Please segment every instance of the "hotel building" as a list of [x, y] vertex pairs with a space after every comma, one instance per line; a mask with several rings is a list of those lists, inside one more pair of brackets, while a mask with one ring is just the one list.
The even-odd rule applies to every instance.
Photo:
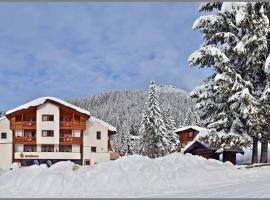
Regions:
[[17, 162], [24, 166], [28, 166], [34, 164], [48, 163], [49, 165], [60, 161], [70, 160], [78, 164], [85, 165], [91, 165], [106, 160], [115, 159], [115, 154], [113, 154], [110, 139], [112, 135], [116, 133], [116, 128], [99, 119], [91, 116], [89, 112], [71, 104], [53, 97], [43, 97], [6, 112], [5, 116], [0, 119], [0, 168], [8, 170], [13, 162]]

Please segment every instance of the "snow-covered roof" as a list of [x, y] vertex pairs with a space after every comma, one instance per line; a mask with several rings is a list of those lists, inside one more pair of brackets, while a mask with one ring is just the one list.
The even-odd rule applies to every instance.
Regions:
[[194, 140], [190, 142], [183, 148], [183, 150], [184, 154], [186, 150], [187, 151], [193, 144], [197, 142], [206, 147], [207, 148], [208, 148], [210, 147], [206, 144], [200, 141], [196, 138], [194, 138]]
[[203, 133], [204, 134], [205, 134], [209, 132], [211, 130], [202, 127], [196, 126], [184, 126], [186, 127], [182, 127], [178, 129], [177, 129], [174, 131], [175, 133], [184, 131], [189, 129], [193, 129], [198, 131], [200, 134], [201, 137]]
[[[190, 147], [196, 143], [198, 143], [205, 147], [207, 149], [217, 150], [218, 148], [211, 147], [207, 144], [203, 142], [198, 140], [198, 137], [195, 137], [197, 138], [193, 138], [195, 139], [189, 143], [183, 148], [183, 152], [186, 153], [186, 152]], [[232, 149], [227, 149], [223, 151], [230, 152], [234, 152], [244, 154], [244, 151], [242, 149], [238, 148], [230, 148]]]
[[96, 118], [92, 116], [91, 116], [89, 120], [90, 122], [94, 123], [95, 122], [99, 123], [103, 126], [107, 128], [109, 130], [115, 132], [117, 131], [116, 127], [113, 126], [107, 123], [100, 119]]
[[13, 113], [20, 110], [27, 109], [30, 107], [37, 106], [44, 104], [47, 100], [50, 100], [58, 103], [73, 109], [81, 113], [88, 115], [90, 115], [89, 111], [88, 111], [76, 106], [62, 100], [54, 97], [43, 97], [39, 98], [27, 103], [13, 109], [6, 112], [6, 115]]

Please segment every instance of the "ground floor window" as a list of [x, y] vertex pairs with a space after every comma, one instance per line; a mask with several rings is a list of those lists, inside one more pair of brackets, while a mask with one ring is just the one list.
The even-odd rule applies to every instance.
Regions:
[[91, 152], [96, 152], [96, 147], [91, 146], [93, 147], [91, 147]]
[[59, 148], [59, 152], [72, 152], [72, 145], [60, 145]]
[[24, 152], [36, 152], [37, 150], [36, 145], [24, 145]]
[[84, 162], [85, 165], [90, 165], [90, 159], [85, 159]]
[[41, 151], [44, 152], [54, 152], [54, 145], [42, 145], [41, 147]]

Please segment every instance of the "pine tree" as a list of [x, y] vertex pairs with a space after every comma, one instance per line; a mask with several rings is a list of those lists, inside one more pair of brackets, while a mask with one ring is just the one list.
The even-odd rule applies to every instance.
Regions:
[[187, 112], [184, 119], [184, 124], [182, 125], [187, 126], [195, 125], [200, 126], [201, 124], [199, 116], [200, 115], [198, 111], [198, 110], [195, 109], [195, 105], [194, 105], [190, 107]]
[[[116, 150], [115, 146], [121, 147], [117, 143], [118, 137], [121, 137], [122, 133], [122, 127], [125, 121], [128, 125], [131, 137], [139, 135], [139, 129], [142, 117], [142, 113], [147, 97], [147, 92], [141, 91], [113, 91], [100, 94], [85, 98], [72, 100], [71, 103], [88, 110], [91, 114], [91, 115], [103, 120], [116, 127], [117, 129], [117, 134], [113, 135], [112, 147]], [[192, 105], [192, 101], [189, 95], [180, 89], [170, 86], [157, 86], [157, 91], [159, 96], [160, 106], [165, 108], [169, 106], [172, 107], [171, 114], [176, 123], [178, 128], [183, 125], [185, 114]], [[130, 148], [131, 154], [138, 154], [138, 145], [132, 144], [133, 147]], [[132, 143], [139, 140], [136, 139], [132, 139]]]
[[113, 146], [114, 150], [120, 153], [120, 155], [125, 155], [129, 153], [129, 128], [126, 122], [124, 122], [120, 129], [118, 134], [116, 138], [114, 134], [113, 141]]
[[171, 107], [166, 108], [168, 109], [163, 110], [162, 115], [165, 126], [166, 132], [166, 136], [168, 141], [169, 141], [171, 148], [171, 150], [169, 151], [173, 152], [177, 150], [177, 144], [179, 143], [179, 139], [177, 135], [174, 131], [176, 130], [176, 125], [172, 115], [172, 111]]
[[167, 138], [166, 135], [166, 130], [164, 122], [162, 118], [161, 110], [159, 105], [159, 101], [156, 89], [155, 81], [151, 81], [149, 88], [148, 97], [143, 114], [140, 130], [140, 145], [141, 153], [148, 156], [152, 158], [163, 156], [169, 153], [170, 151], [170, 143]]
[[193, 97], [201, 110], [204, 125], [218, 132], [224, 132], [220, 135], [213, 132], [207, 139], [210, 143], [215, 141], [220, 144], [222, 148], [229, 148], [231, 143], [240, 147], [248, 144], [248, 135], [254, 138], [265, 138], [264, 135], [267, 135], [265, 120], [266, 115], [261, 115], [264, 113], [261, 106], [262, 101], [261, 99], [266, 83], [266, 77], [263, 66], [268, 53], [267, 40], [269, 29], [269, 22], [265, 12], [266, 3], [254, 2], [246, 2], [238, 3], [227, 2], [225, 3], [219, 2], [217, 3], [204, 3], [201, 8], [200, 11], [212, 12], [212, 14], [201, 17], [194, 22], [193, 29], [202, 31], [204, 41], [202, 46], [199, 50], [192, 54], [189, 60], [189, 64], [203, 67], [208, 66], [215, 70], [215, 74], [206, 80], [203, 86], [194, 91]]

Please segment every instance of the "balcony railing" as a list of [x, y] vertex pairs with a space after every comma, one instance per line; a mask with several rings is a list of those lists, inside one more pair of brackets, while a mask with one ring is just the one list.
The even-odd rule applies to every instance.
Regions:
[[29, 136], [25, 136], [19, 137], [21, 136], [16, 136], [14, 140], [15, 144], [36, 144], [36, 137]]
[[80, 130], [85, 130], [86, 128], [86, 122], [74, 121], [61, 121], [60, 124], [60, 129], [68, 129], [73, 130], [71, 129], [75, 130], [73, 129]]
[[79, 144], [81, 143], [81, 138], [79, 137], [60, 137], [60, 142], [59, 140], [60, 144], [66, 145]]
[[16, 122], [11, 122], [11, 129], [36, 129], [36, 122], [32, 121], [14, 121]]

